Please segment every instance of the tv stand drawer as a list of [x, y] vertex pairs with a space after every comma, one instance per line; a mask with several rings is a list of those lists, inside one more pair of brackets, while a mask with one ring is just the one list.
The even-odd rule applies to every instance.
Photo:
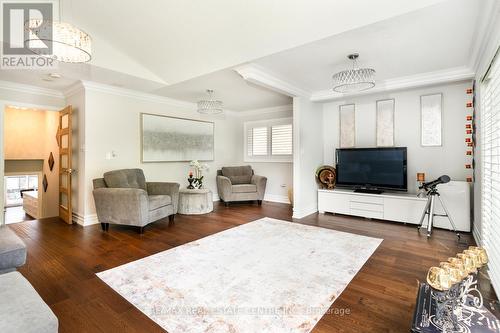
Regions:
[[371, 211], [359, 209], [351, 209], [350, 211], [350, 215], [368, 218], [381, 219], [385, 218], [384, 217], [383, 211], [381, 212]]
[[366, 194], [353, 192], [350, 196], [350, 201], [353, 202], [357, 202], [361, 203], [372, 204], [383, 205], [384, 203], [384, 198], [377, 194]]
[[384, 211], [384, 207], [383, 203], [381, 204], [365, 202], [355, 201], [350, 201], [350, 209], [353, 210], [359, 210], [375, 212], [379, 212], [383, 213]]

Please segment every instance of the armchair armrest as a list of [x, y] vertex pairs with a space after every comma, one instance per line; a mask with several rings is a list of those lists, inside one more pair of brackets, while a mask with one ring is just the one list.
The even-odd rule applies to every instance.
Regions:
[[93, 194], [98, 218], [101, 223], [112, 223], [139, 226], [143, 226], [148, 223], [149, 213], [149, 209], [148, 196], [146, 191], [141, 189], [127, 188], [100, 188], [93, 190]]
[[259, 200], [263, 200], [265, 193], [266, 186], [267, 182], [267, 178], [263, 176], [253, 175], [251, 181], [251, 183], [256, 185], [259, 198]]
[[174, 214], [176, 214], [178, 209], [179, 192], [180, 184], [172, 182], [146, 182], [147, 190], [149, 195], [169, 195], [171, 196]]
[[226, 201], [230, 198], [232, 191], [232, 185], [231, 180], [227, 177], [219, 175], [218, 175], [216, 179], [218, 192], [219, 197], [224, 201]]

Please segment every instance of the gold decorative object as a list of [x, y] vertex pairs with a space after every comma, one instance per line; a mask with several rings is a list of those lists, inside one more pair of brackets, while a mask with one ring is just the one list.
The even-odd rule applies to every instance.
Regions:
[[438, 290], [443, 291], [449, 290], [452, 285], [449, 273], [444, 269], [440, 267], [431, 267], [428, 272], [427, 277], [427, 281], [431, 287]]
[[450, 257], [452, 258], [448, 258], [448, 262], [450, 263], [459, 270], [461, 276], [461, 280], [462, 279], [466, 278], [469, 274], [468, 270], [466, 269], [464, 264], [462, 260], [456, 257]]
[[462, 277], [461, 273], [457, 267], [456, 267], [452, 264], [448, 262], [440, 262], [440, 267], [445, 270], [448, 274], [450, 278], [450, 283], [455, 284], [461, 281]]
[[330, 190], [335, 188], [336, 182], [336, 170], [335, 168], [331, 166], [330, 166], [325, 165], [321, 166], [317, 169], [315, 174], [317, 183], [321, 188]]
[[467, 249], [475, 251], [478, 253], [481, 260], [481, 262], [483, 265], [487, 264], [489, 260], [485, 249], [480, 247], [474, 246], [469, 246], [469, 248]]
[[434, 326], [439, 328], [444, 332], [463, 332], [461, 328], [466, 327], [470, 327], [470, 317], [476, 313], [482, 315], [483, 299], [477, 285], [477, 280], [478, 270], [489, 261], [485, 248], [471, 246], [453, 258], [448, 258], [448, 262], [441, 262], [439, 267], [431, 267], [427, 274], [427, 283], [432, 288], [431, 292], [432, 298], [435, 302], [436, 306], [436, 312], [432, 319]]
[[473, 250], [464, 250], [463, 253], [469, 255], [472, 259], [474, 266], [476, 269], [480, 268], [482, 265], [481, 259], [478, 252]]
[[464, 264], [465, 268], [468, 272], [470, 274], [475, 272], [476, 271], [475, 266], [472, 259], [469, 255], [463, 253], [459, 253], [458, 255], [457, 253], [457, 258], [461, 259]]

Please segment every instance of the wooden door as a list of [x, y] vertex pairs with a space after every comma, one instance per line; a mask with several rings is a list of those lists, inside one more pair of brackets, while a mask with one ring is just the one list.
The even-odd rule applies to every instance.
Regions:
[[71, 178], [73, 172], [72, 165], [72, 106], [68, 106], [59, 112], [59, 125], [57, 135], [57, 140], [59, 148], [59, 217], [67, 223], [72, 224]]

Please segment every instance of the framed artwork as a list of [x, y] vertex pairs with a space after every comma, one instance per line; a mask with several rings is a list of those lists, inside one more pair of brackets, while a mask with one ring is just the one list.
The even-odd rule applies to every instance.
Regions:
[[197, 160], [202, 161], [210, 161], [214, 160], [214, 123], [212, 122], [180, 118], [158, 115], [141, 113], [141, 136], [142, 162], [173, 162]]
[[340, 128], [340, 137], [339, 142], [340, 148], [353, 148], [355, 145], [355, 104], [348, 104], [339, 106]]
[[383, 100], [376, 101], [376, 143], [378, 147], [391, 147], [395, 145], [394, 141], [395, 132], [394, 117], [394, 113], [395, 99], [387, 99]]
[[438, 146], [442, 146], [442, 93], [437, 93], [439, 94], [424, 95], [420, 97], [421, 105], [421, 145], [425, 147]]

